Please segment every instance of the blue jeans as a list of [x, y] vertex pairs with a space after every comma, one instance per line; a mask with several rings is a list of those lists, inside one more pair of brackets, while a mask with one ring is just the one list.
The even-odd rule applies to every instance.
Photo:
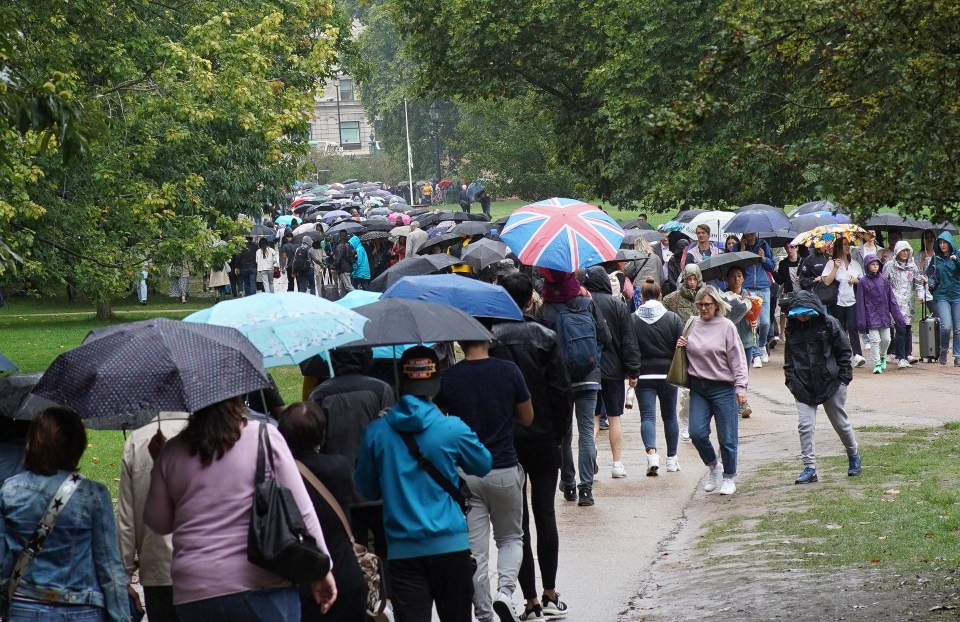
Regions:
[[[593, 390], [575, 392], [575, 421], [578, 431], [578, 466], [581, 488], [592, 489], [594, 474], [594, 469], [597, 453], [593, 435], [594, 419], [598, 392]], [[563, 439], [561, 455], [561, 482], [566, 486], [574, 486], [576, 474], [573, 466], [572, 443], [572, 425]]]
[[175, 606], [177, 614], [181, 622], [284, 622], [300, 620], [301, 612], [299, 594], [295, 587], [249, 591], [196, 601]]
[[960, 302], [933, 301], [932, 306], [936, 311], [936, 315], [940, 320], [940, 350], [941, 354], [949, 350], [951, 331], [953, 334], [953, 356], [960, 357]]
[[757, 348], [766, 348], [770, 327], [771, 292], [769, 288], [763, 289], [750, 290], [763, 299], [763, 304], [761, 312], [758, 318], [758, 325]]
[[718, 458], [710, 439], [710, 419], [714, 420], [716, 426], [721, 460], [723, 464], [725, 477], [733, 477], [737, 473], [738, 427], [739, 416], [734, 384], [691, 377], [689, 416], [689, 433], [692, 441], [705, 465], [710, 465]]
[[61, 605], [18, 600], [14, 599], [10, 606], [9, 615], [5, 618], [8, 622], [29, 621], [58, 622], [73, 622], [77, 621], [90, 622], [106, 622], [106, 611], [100, 607], [84, 605], [79, 606], [71, 605]]
[[244, 292], [244, 296], [251, 296], [257, 293], [256, 283], [257, 271], [255, 268], [247, 268], [245, 269], [240, 269], [239, 277], [243, 287]]
[[656, 430], [656, 400], [660, 399], [660, 411], [663, 424], [668, 456], [677, 456], [679, 436], [679, 427], [677, 415], [677, 387], [668, 383], [664, 380], [639, 379], [635, 388], [636, 397], [641, 416], [641, 438], [646, 450], [655, 449], [657, 445]]

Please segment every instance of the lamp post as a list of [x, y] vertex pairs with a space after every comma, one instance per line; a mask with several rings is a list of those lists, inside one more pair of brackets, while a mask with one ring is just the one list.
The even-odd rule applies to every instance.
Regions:
[[429, 108], [429, 112], [433, 125], [436, 171], [436, 179], [438, 183], [442, 178], [440, 155], [440, 136], [439, 132], [440, 126], [440, 105], [434, 101]]

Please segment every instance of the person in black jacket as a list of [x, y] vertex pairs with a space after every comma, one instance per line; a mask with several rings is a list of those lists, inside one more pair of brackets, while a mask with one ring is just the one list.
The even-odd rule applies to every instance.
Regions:
[[[559, 600], [555, 589], [559, 555], [559, 540], [554, 504], [560, 465], [560, 443], [570, 428], [574, 401], [569, 379], [555, 333], [538, 323], [536, 319], [526, 314], [532, 308], [533, 282], [526, 274], [514, 273], [504, 277], [500, 282], [525, 314], [523, 322], [504, 322], [493, 325], [491, 331], [496, 339], [490, 351], [490, 356], [512, 361], [519, 367], [531, 394], [534, 418], [530, 426], [515, 426], [514, 444], [520, 463], [526, 474], [523, 490], [523, 557], [518, 579], [526, 602], [525, 615], [535, 614], [543, 615], [543, 608], [537, 596], [534, 558], [531, 544], [530, 513], [532, 509], [537, 535], [537, 557], [543, 589], [543, 601], [558, 610], [566, 611], [566, 605]], [[527, 498], [527, 482], [531, 488], [529, 508]]]
[[822, 274], [826, 264], [831, 261], [832, 249], [832, 244], [829, 243], [821, 248], [815, 248], [813, 253], [804, 258], [800, 264], [798, 271], [799, 283], [802, 290], [812, 290], [816, 284], [822, 282]]
[[257, 264], [256, 255], [258, 248], [251, 238], [247, 238], [247, 242], [245, 248], [238, 254], [234, 256], [230, 263], [235, 275], [240, 279], [244, 292], [244, 296], [250, 296], [257, 293], [256, 282], [257, 284]]
[[[601, 359], [601, 385], [600, 394], [609, 424], [609, 439], [613, 460], [611, 473], [613, 478], [626, 477], [626, 471], [622, 463], [622, 428], [620, 418], [623, 414], [625, 393], [624, 379], [635, 380], [639, 373], [641, 361], [640, 352], [633, 334], [629, 309], [621, 298], [614, 297], [609, 276], [603, 266], [592, 266], [587, 272], [584, 285], [591, 295], [606, 323], [611, 335], [611, 347], [603, 351]], [[595, 436], [599, 427], [600, 411], [598, 402], [595, 419]]]
[[[386, 382], [364, 375], [372, 361], [372, 352], [368, 347], [335, 349], [330, 354], [335, 376], [324, 381], [311, 392], [308, 400], [321, 407], [327, 417], [325, 453], [343, 455], [347, 460], [350, 475], [353, 476], [363, 434], [368, 424], [377, 419], [382, 411], [391, 407], [395, 401], [393, 390]], [[350, 505], [350, 515], [353, 530], [360, 544], [366, 544], [368, 531], [373, 534], [375, 552], [383, 558], [387, 559], [387, 547], [383, 525], [382, 502], [366, 500], [356, 490]]]
[[666, 468], [668, 472], [681, 471], [678, 459], [679, 427], [677, 412], [677, 387], [668, 383], [665, 379], [671, 365], [677, 342], [683, 332], [683, 323], [678, 315], [666, 309], [661, 301], [661, 290], [651, 278], [640, 287], [643, 303], [631, 317], [633, 332], [640, 351], [641, 363], [639, 375], [635, 386], [637, 401], [641, 416], [641, 435], [647, 455], [647, 476], [655, 476], [659, 474], [660, 461], [657, 452], [655, 413], [657, 399], [659, 399], [667, 451]]
[[844, 446], [848, 456], [848, 476], [860, 475], [861, 461], [856, 438], [845, 409], [847, 387], [853, 378], [852, 349], [845, 330], [835, 318], [829, 315], [822, 302], [813, 292], [799, 291], [792, 298], [787, 314], [790, 339], [786, 342], [784, 369], [786, 385], [795, 398], [798, 415], [798, 428], [804, 469], [794, 483], [801, 484], [817, 482], [814, 439], [817, 406], [822, 404], [829, 420]]

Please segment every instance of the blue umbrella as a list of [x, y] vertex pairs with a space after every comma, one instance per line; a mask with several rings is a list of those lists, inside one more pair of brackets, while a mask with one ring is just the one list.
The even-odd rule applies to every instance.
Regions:
[[724, 227], [724, 233], [744, 233], [769, 232], [781, 229], [787, 229], [791, 228], [791, 222], [782, 211], [774, 209], [753, 209], [737, 213]]
[[281, 215], [276, 218], [275, 221], [276, 224], [282, 224], [285, 226], [289, 227], [294, 219], [301, 220], [294, 215]]
[[10, 371], [15, 371], [19, 369], [9, 358], [2, 354], [0, 354], [0, 373]]
[[457, 308], [474, 317], [481, 317], [523, 321], [522, 313], [514, 301], [503, 287], [453, 274], [432, 275], [403, 277], [384, 292], [382, 299], [396, 298], [441, 303]]
[[187, 317], [184, 321], [189, 322], [233, 327], [243, 333], [263, 355], [264, 368], [297, 364], [310, 357], [363, 337], [363, 327], [367, 319], [353, 311], [319, 297], [299, 292], [283, 292], [275, 294], [265, 294], [224, 301]]
[[817, 227], [835, 224], [849, 224], [851, 221], [846, 215], [838, 212], [821, 211], [809, 213], [794, 217], [790, 219], [790, 226], [784, 228], [800, 233], [811, 230]]
[[322, 216], [321, 220], [325, 223], [330, 224], [341, 218], [346, 219], [352, 218], [352, 214], [343, 210], [334, 210], [328, 212]]

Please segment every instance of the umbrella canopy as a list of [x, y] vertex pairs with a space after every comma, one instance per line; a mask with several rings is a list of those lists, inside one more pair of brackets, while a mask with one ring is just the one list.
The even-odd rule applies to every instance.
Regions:
[[[296, 229], [292, 230], [294, 235], [300, 235], [306, 233], [313, 233], [317, 232], [317, 227], [315, 223], [307, 223], [299, 225]], [[320, 228], [322, 228], [326, 225], [324, 225]]]
[[402, 212], [392, 212], [387, 215], [387, 219], [397, 225], [409, 225], [411, 221], [411, 217], [409, 215]]
[[291, 224], [294, 219], [299, 221], [300, 219], [293, 215], [282, 215], [275, 218], [275, 223], [279, 225], [281, 224], [287, 227], [292, 225]]
[[[703, 224], [710, 227], [710, 240], [722, 245], [726, 229], [726, 225], [737, 215], [733, 212], [718, 210], [714, 211], [701, 211], [690, 219], [679, 231], [692, 239], [696, 239], [696, 226]], [[670, 228], [665, 230], [672, 231], [677, 229]]]
[[321, 217], [321, 220], [328, 225], [334, 223], [338, 219], [352, 219], [352, 214], [346, 211], [337, 209], [327, 212]]
[[373, 215], [382, 215], [387, 216], [395, 211], [388, 207], [375, 207], [368, 212], [368, 215], [372, 216]]
[[470, 266], [479, 270], [505, 259], [509, 251], [508, 247], [504, 243], [484, 238], [470, 244], [465, 247], [460, 258]]
[[273, 228], [262, 225], [253, 225], [249, 231], [246, 235], [249, 237], [266, 237], [271, 238], [276, 236], [276, 232]]
[[361, 232], [364, 228], [364, 225], [354, 220], [347, 220], [334, 225], [326, 232], [331, 235], [338, 234], [341, 232], [345, 232], [351, 235]]
[[395, 225], [385, 220], [369, 220], [362, 223], [366, 232], [377, 231], [389, 232], [396, 227]]
[[645, 221], [636, 220], [625, 223], [621, 226], [625, 230], [635, 229], [642, 230], [654, 230], [654, 227], [649, 223]]
[[621, 248], [625, 247], [632, 248], [635, 243], [638, 239], [643, 239], [649, 242], [659, 242], [663, 237], [660, 231], [652, 230], [644, 230], [633, 229], [625, 231], [624, 238], [621, 243]]
[[388, 232], [378, 231], [369, 231], [371, 232], [364, 233], [359, 236], [359, 238], [362, 243], [366, 243], [374, 241], [380, 239], [387, 239], [391, 237]]
[[314, 242], [323, 240], [325, 236], [322, 232], [314, 231], [309, 232], [296, 235], [292, 238], [292, 242], [297, 245], [301, 245], [305, 237], [309, 236]]
[[[444, 233], [431, 238], [420, 247], [417, 251], [416, 255], [428, 255], [432, 253], [438, 248], [443, 250], [452, 246], [462, 241], [462, 237], [452, 233]], [[472, 246], [468, 244], [468, 248]]]
[[[465, 263], [461, 260], [446, 254], [436, 254], [434, 255], [420, 255], [410, 258], [406, 258], [393, 265], [372, 281], [369, 288], [372, 291], [383, 292], [401, 278], [405, 276], [415, 276], [436, 273], [451, 266]], [[397, 343], [413, 343], [406, 341], [398, 341]]]
[[157, 411], [178, 411], [193, 412], [229, 398], [270, 387], [270, 383], [263, 365], [263, 356], [243, 334], [233, 328], [175, 321], [164, 317], [114, 326], [92, 331], [81, 345], [57, 356], [32, 393], [74, 409], [94, 428], [111, 429], [143, 426]]
[[899, 214], [884, 213], [875, 215], [863, 222], [864, 228], [882, 231], [917, 232], [925, 228], [921, 222], [915, 219], [898, 215]]
[[380, 346], [398, 344], [422, 344], [449, 341], [465, 340], [470, 341], [489, 341], [494, 338], [478, 321], [460, 310], [444, 304], [393, 298], [355, 308], [357, 312], [370, 320], [365, 327], [364, 339], [351, 345]]
[[271, 296], [253, 296], [223, 301], [211, 307], [189, 315], [184, 321], [230, 327], [240, 330], [263, 355], [263, 363], [265, 367], [297, 364], [310, 357], [363, 337], [365, 318], [343, 307], [325, 299], [302, 292], [280, 292]]
[[735, 233], [770, 232], [780, 229], [789, 229], [792, 223], [780, 209], [765, 206], [771, 209], [752, 209], [739, 212], [724, 225], [724, 234]]
[[790, 243], [800, 245], [813, 246], [816, 248], [821, 248], [841, 237], [845, 237], [855, 243], [864, 241], [866, 237], [866, 231], [858, 226], [850, 224], [833, 224], [816, 228], [800, 234]]
[[371, 194], [379, 196], [384, 198], [388, 198], [392, 195], [389, 191], [381, 189], [376, 189], [378, 190], [373, 190], [368, 194]]
[[523, 264], [571, 272], [604, 261], [613, 259], [624, 236], [624, 231], [611, 217], [595, 206], [569, 198], [553, 198], [523, 207], [513, 212], [500, 234], [501, 239], [516, 253]]
[[839, 210], [838, 206], [834, 203], [828, 200], [818, 200], [805, 203], [792, 210], [788, 215], [791, 218], [816, 212], [834, 212]]
[[800, 232], [786, 229], [782, 229], [770, 232], [760, 232], [759, 237], [765, 240], [773, 247], [785, 246], [792, 242]]
[[450, 233], [461, 235], [473, 236], [474, 235], [485, 235], [491, 231], [494, 227], [492, 223], [480, 221], [466, 221], [458, 224], [451, 229]]
[[698, 215], [707, 211], [703, 209], [697, 208], [679, 211], [671, 220], [682, 223], [686, 223]]
[[9, 358], [2, 354], [0, 354], [0, 372], [13, 371], [19, 370], [18, 368]]
[[485, 186], [482, 184], [477, 182], [473, 182], [468, 186], [467, 191], [467, 196], [471, 201], [475, 200], [476, 195], [485, 190]]
[[731, 253], [722, 253], [713, 255], [697, 264], [701, 269], [702, 277], [705, 281], [717, 279], [725, 279], [727, 270], [734, 265], [743, 268], [759, 263], [760, 259], [759, 255], [749, 252], [733, 252]]
[[15, 373], [0, 378], [0, 415], [15, 420], [32, 420], [36, 414], [52, 406], [56, 406], [56, 403], [31, 393], [43, 374], [39, 373], [31, 373], [27, 374]]
[[412, 229], [408, 226], [403, 226], [397, 226], [392, 228], [389, 233], [393, 237], [408, 237]]
[[771, 205], [765, 204], [750, 204], [738, 208], [734, 210], [735, 213], [739, 213], [745, 211], [761, 210], [776, 211], [783, 213], [783, 209]]
[[403, 277], [384, 292], [381, 300], [396, 298], [442, 303], [461, 310], [471, 316], [522, 321], [523, 317], [521, 310], [503, 287], [454, 274], [440, 274], [421, 276]]
[[824, 211], [820, 212], [815, 212], [793, 217], [790, 220], [790, 226], [786, 228], [802, 233], [816, 228], [833, 224], [846, 224], [850, 222], [847, 216], [838, 212], [836, 213]]

